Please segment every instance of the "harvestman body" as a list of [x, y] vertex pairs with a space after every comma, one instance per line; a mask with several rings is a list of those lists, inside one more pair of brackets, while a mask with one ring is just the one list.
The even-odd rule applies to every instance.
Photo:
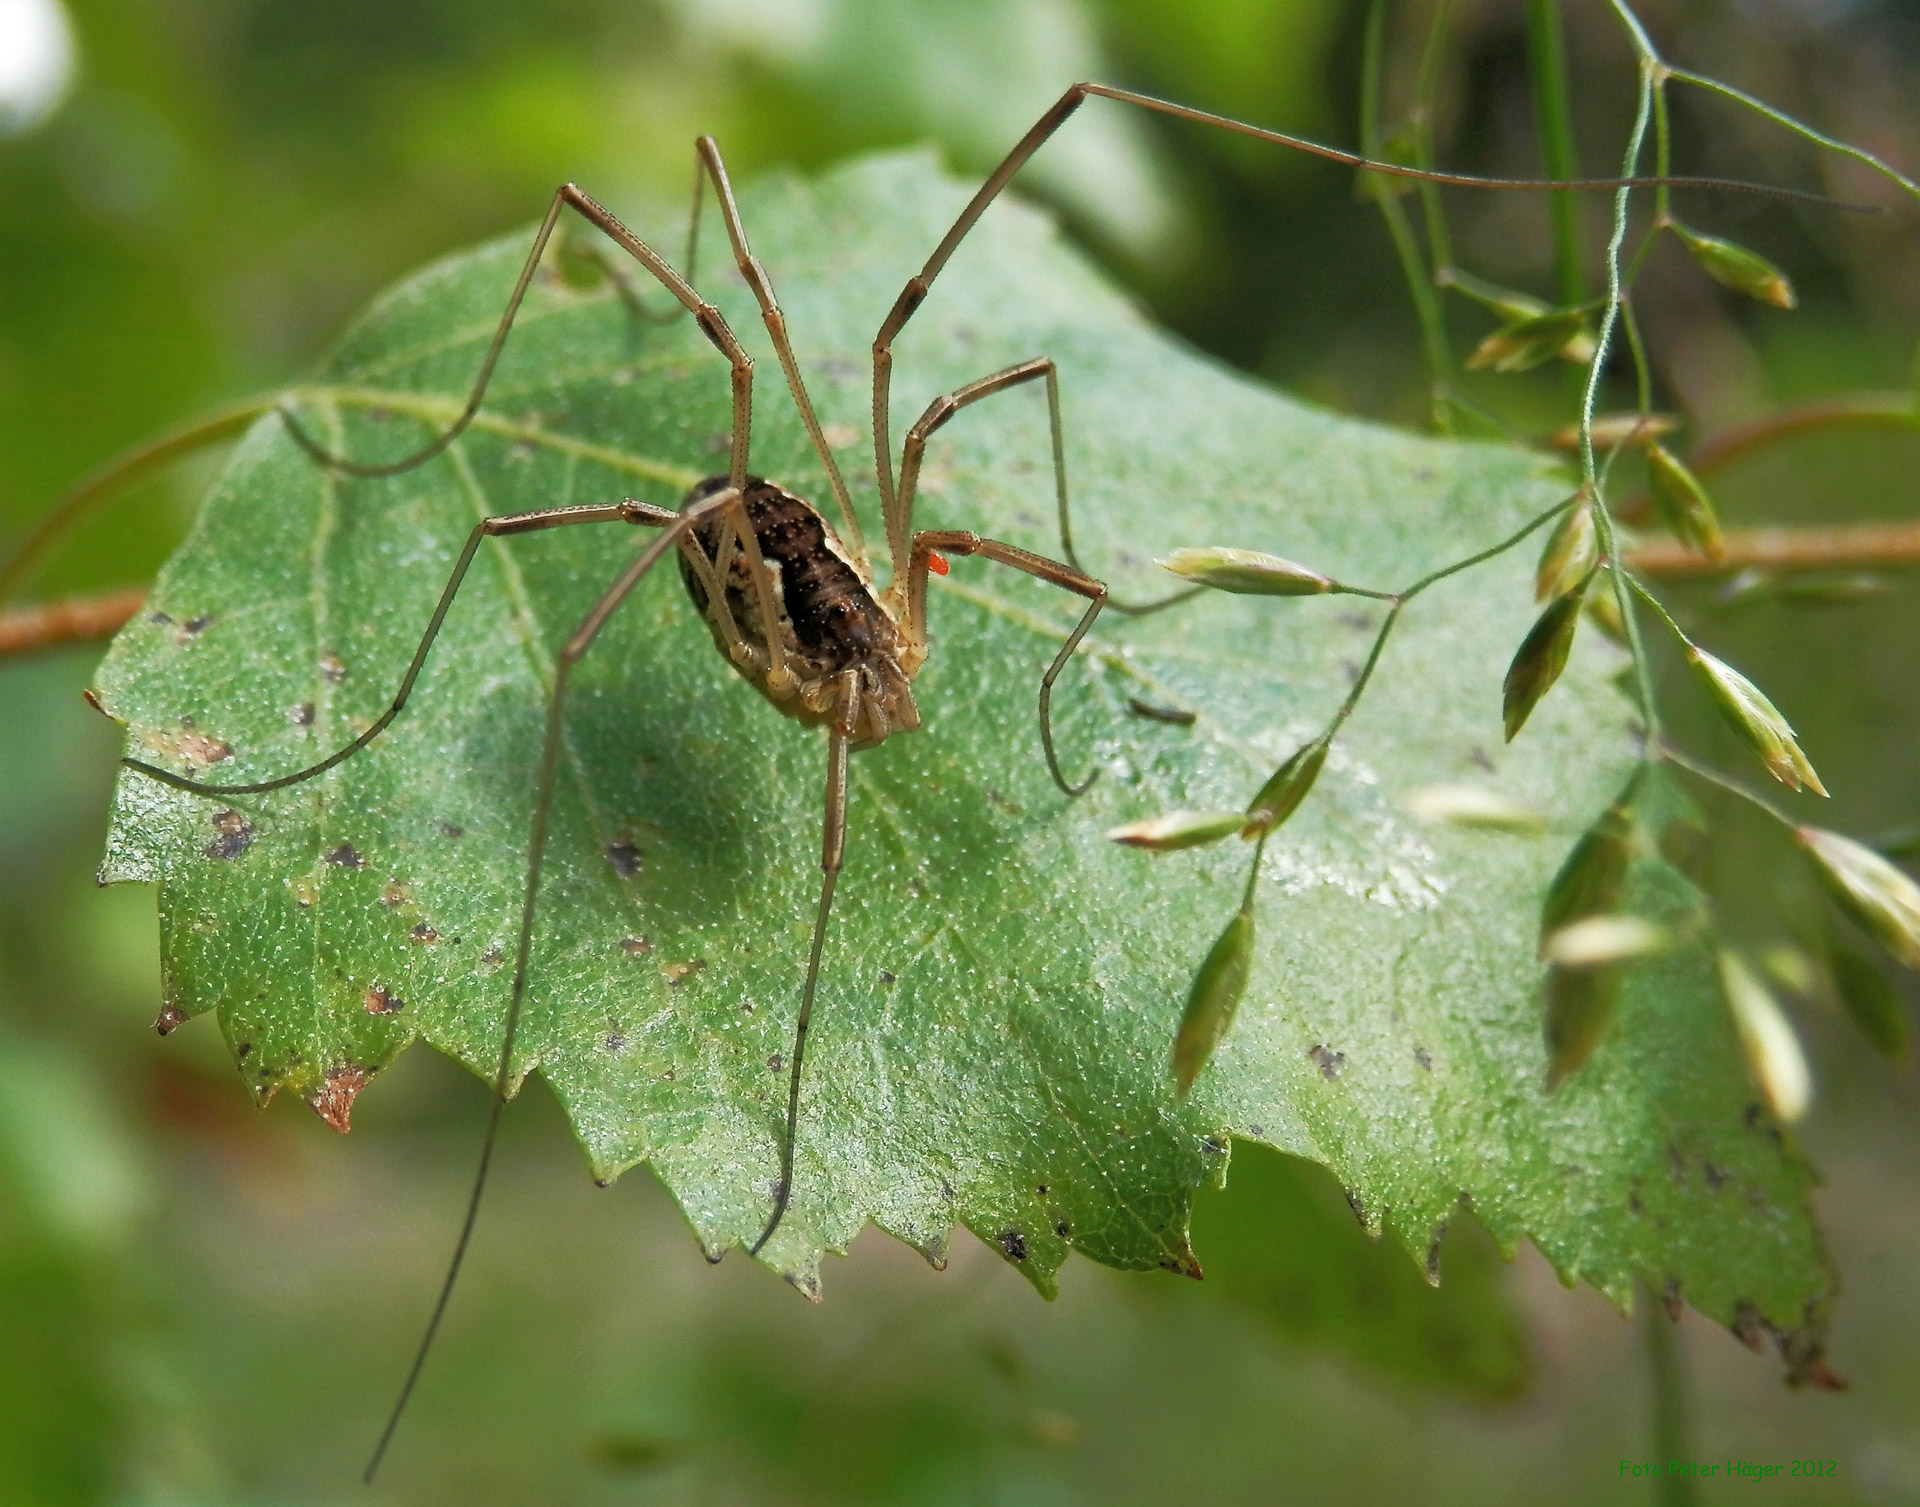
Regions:
[[[1261, 139], [1374, 172], [1473, 187], [1595, 189], [1661, 182], [1674, 186], [1727, 186], [1710, 179], [1509, 180], [1431, 173], [1371, 159], [1132, 92], [1084, 82], [1067, 90], [990, 175], [895, 302], [873, 341], [873, 443], [891, 574], [885, 589], [875, 589], [853, 504], [804, 386], [766, 270], [751, 253], [718, 148], [709, 136], [699, 141], [686, 277], [572, 183], [555, 192], [459, 418], [420, 450], [392, 462], [366, 463], [329, 453], [283, 408], [289, 433], [322, 465], [355, 478], [389, 476], [424, 463], [448, 448], [477, 415], [499, 355], [563, 210], [571, 208], [630, 256], [667, 290], [731, 366], [733, 423], [728, 471], [696, 485], [677, 512], [632, 500], [485, 518], [469, 535], [391, 705], [366, 731], [319, 763], [286, 776], [251, 784], [212, 786], [130, 757], [127, 765], [179, 789], [222, 797], [264, 793], [299, 783], [332, 768], [370, 744], [402, 711], [467, 570], [484, 540], [578, 524], [623, 523], [660, 530], [598, 601], [558, 653], [535, 799], [516, 955], [489, 1125], [458, 1242], [418, 1352], [366, 1472], [371, 1479], [419, 1376], [472, 1234], [508, 1087], [529, 962], [570, 674], [617, 608], [668, 550], [676, 552], [688, 592], [727, 660], [783, 714], [828, 731], [822, 883], [791, 1055], [786, 1113], [772, 1212], [749, 1252], [762, 1250], [789, 1208], [805, 1046], [836, 879], [845, 852], [847, 755], [921, 726], [911, 683], [928, 656], [927, 574], [947, 572], [943, 555], [978, 555], [1072, 592], [1089, 603], [1039, 682], [1039, 727], [1047, 768], [1068, 797], [1085, 791], [1062, 776], [1048, 721], [1052, 686], [1104, 605], [1135, 614], [1170, 605], [1190, 590], [1138, 605], [1119, 602], [1078, 564], [1071, 538], [1057, 377], [1053, 361], [1040, 356], [979, 379], [931, 403], [904, 437], [896, 481], [889, 430], [892, 346], [965, 236], [1025, 163], [1091, 95]], [[927, 439], [960, 410], [987, 397], [1038, 380], [1047, 390], [1062, 562], [965, 531], [912, 531], [912, 507]], [[830, 484], [842, 533], [808, 501], [748, 471], [753, 362], [718, 310], [691, 285], [701, 195], [711, 180], [736, 262], [754, 295], [794, 402]], [[629, 305], [644, 314], [621, 269], [608, 265]]]

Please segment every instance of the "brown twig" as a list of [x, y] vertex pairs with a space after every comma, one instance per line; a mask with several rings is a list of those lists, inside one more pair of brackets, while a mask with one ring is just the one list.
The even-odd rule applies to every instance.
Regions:
[[1716, 573], [1747, 568], [1799, 571], [1824, 569], [1920, 566], [1920, 522], [1910, 522], [1864, 523], [1818, 528], [1773, 528], [1727, 532], [1723, 537], [1723, 554], [1716, 560], [1694, 552], [1673, 540], [1650, 539], [1625, 554], [1628, 568], [1651, 575], [1679, 575]]
[[274, 397], [254, 397], [205, 415], [124, 453], [89, 475], [57, 501], [8, 555], [0, 556], [0, 601], [26, 578], [43, 553], [98, 503], [142, 475], [211, 444], [235, 437], [277, 403]]
[[[1696, 475], [1708, 474], [1773, 443], [1824, 428], [1850, 425], [1920, 429], [1920, 410], [1912, 393], [1896, 391], [1854, 393], [1789, 405], [1711, 436], [1688, 454], [1685, 462]], [[1650, 497], [1642, 490], [1613, 511], [1619, 520], [1642, 525], [1651, 515]]]
[[137, 587], [91, 596], [77, 597], [0, 612], [0, 657], [17, 657], [110, 637], [138, 612], [147, 595], [146, 587]]

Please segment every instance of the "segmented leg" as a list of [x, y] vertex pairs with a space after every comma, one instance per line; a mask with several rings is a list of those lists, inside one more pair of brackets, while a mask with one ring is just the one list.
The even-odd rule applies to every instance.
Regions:
[[967, 531], [922, 531], [912, 541], [908, 577], [908, 632], [924, 644], [926, 631], [926, 579], [934, 554], [976, 555], [1016, 569], [1088, 599], [1089, 605], [1042, 677], [1039, 695], [1039, 722], [1045, 759], [1056, 785], [1070, 798], [1083, 794], [1099, 775], [1097, 767], [1078, 785], [1070, 784], [1061, 772], [1050, 725], [1050, 702], [1053, 685], [1106, 603], [1106, 585], [1070, 567], [1009, 544], [979, 536]]
[[764, 267], [752, 253], [719, 149], [712, 136], [702, 135], [695, 146], [699, 159], [711, 176], [735, 260], [759, 306], [791, 394], [817, 456], [825, 470], [841, 519], [844, 542], [863, 560], [865, 553], [862, 532], [839, 466], [827, 444], [792, 349], [785, 320]]
[[479, 1163], [454, 1251], [416, 1354], [363, 1476], [371, 1482], [415, 1388], [454, 1289], [476, 1222], [512, 1074], [513, 1053], [526, 989], [540, 880], [549, 830], [553, 792], [563, 738], [566, 691], [573, 671], [613, 614], [652, 567], [681, 542], [698, 522], [717, 511], [739, 508], [740, 493], [731, 487], [690, 504], [682, 512], [642, 520], [661, 523], [662, 532], [625, 570], [591, 610], [557, 655], [536, 789], [513, 978], [493, 1090], [493, 1101]]
[[[896, 511], [902, 519], [910, 519], [927, 439], [961, 410], [988, 397], [1044, 377], [1047, 395], [1058, 522], [1063, 553], [1076, 571], [1088, 575], [1074, 550], [1071, 531], [1069, 498], [1057, 370], [1052, 359], [1039, 356], [978, 380], [933, 401], [909, 430], [903, 444]], [[1189, 586], [1144, 603], [1127, 603], [1108, 596], [1105, 606], [1131, 616], [1156, 612], [1194, 595], [1205, 588]], [[890, 547], [895, 547], [892, 581], [903, 584], [907, 576], [908, 535], [900, 534], [896, 548], [890, 527]]]
[[126, 766], [173, 787], [198, 794], [225, 796], [260, 794], [298, 784], [335, 767], [373, 742], [402, 711], [479, 547], [485, 539], [585, 523], [622, 522], [638, 525], [665, 526], [681, 515], [630, 499], [617, 504], [554, 508], [487, 518], [476, 524], [456, 562], [394, 698], [378, 719], [354, 740], [317, 763], [288, 775], [253, 783], [222, 785], [195, 781], [131, 756], [120, 761]]
[[877, 478], [893, 556], [898, 562], [911, 531], [911, 516], [896, 494], [890, 444], [889, 409], [893, 342], [927, 296], [936, 278], [984, 212], [1032, 157], [1090, 97], [1100, 97], [1178, 119], [1215, 127], [1373, 173], [1456, 186], [1505, 190], [1598, 191], [1640, 186], [1734, 189], [1791, 198], [1809, 197], [1794, 191], [1718, 178], [1664, 177], [1565, 180], [1511, 179], [1429, 171], [1379, 160], [1136, 92], [1091, 82], [1072, 84], [1021, 138], [979, 188], [922, 266], [907, 282], [876, 333], [873, 345], [872, 422]]
[[748, 1248], [751, 1255], [758, 1255], [777, 1229], [790, 1205], [803, 1061], [834, 890], [843, 857], [846, 825], [847, 768], [850, 728], [857, 677], [852, 671], [841, 679], [839, 719], [829, 728], [822, 864], [822, 887], [813, 931], [800, 1011], [796, 1022], [789, 1073], [789, 1088], [781, 1157], [781, 1167], [773, 1211], [761, 1233]]
[[395, 475], [437, 456], [470, 425], [477, 413], [512, 326], [562, 211], [570, 207], [642, 265], [695, 319], [702, 332], [732, 366], [733, 422], [729, 482], [736, 491], [744, 487], [749, 443], [753, 362], [719, 312], [657, 253], [600, 204], [571, 182], [558, 188], [535, 237], [461, 413], [447, 429], [413, 453], [388, 463], [362, 463], [331, 453], [307, 432], [289, 408], [279, 412], [293, 437], [317, 461], [344, 474], [368, 478]]

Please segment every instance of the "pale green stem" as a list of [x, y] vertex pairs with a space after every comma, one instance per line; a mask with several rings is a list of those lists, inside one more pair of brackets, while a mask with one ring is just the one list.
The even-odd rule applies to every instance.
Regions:
[[1693, 1477], [1664, 1473], [1668, 1463], [1687, 1460], [1688, 1408], [1686, 1380], [1676, 1341], [1675, 1326], [1649, 1290], [1643, 1305], [1651, 1393], [1653, 1456], [1664, 1472], [1656, 1478], [1655, 1498], [1660, 1507], [1695, 1507], [1700, 1500]]
[[[1454, 0], [1435, 0], [1419, 69], [1411, 111], [1414, 133], [1414, 165], [1425, 171], [1434, 171], [1433, 125], [1438, 84]], [[1451, 268], [1453, 261], [1451, 239], [1438, 184], [1425, 180], [1418, 185], [1433, 263], [1437, 269]]]
[[[1606, 251], [1607, 299], [1583, 393], [1580, 416], [1580, 449], [1582, 476], [1592, 490], [1597, 541], [1602, 558], [1616, 563], [1611, 573], [1616, 600], [1628, 638], [1648, 738], [1658, 738], [1660, 725], [1654, 682], [1628, 584], [1617, 562], [1619, 553], [1615, 523], [1600, 486], [1593, 445], [1592, 425], [1607, 356], [1621, 317], [1624, 299], [1621, 255], [1629, 227], [1632, 189], [1624, 186], [1616, 191], [1612, 229]], [[1635, 176], [1652, 114], [1657, 70], [1661, 67], [1641, 26], [1622, 0], [1612, 0], [1641, 56], [1639, 98], [1621, 174], [1624, 179]]]
[[[1436, 431], [1451, 435], [1455, 430], [1451, 392], [1452, 359], [1445, 331], [1444, 313], [1427, 260], [1394, 186], [1372, 178], [1367, 184], [1388, 228], [1418, 322], [1429, 381], [1431, 419]], [[1380, 151], [1381, 127], [1382, 60], [1385, 28], [1385, 0], [1370, 0], [1363, 45], [1360, 133], [1364, 152], [1374, 156]]]
[[[1528, 50], [1537, 125], [1546, 173], [1549, 178], [1571, 179], [1579, 176], [1573, 129], [1564, 38], [1558, 0], [1526, 0]], [[1585, 298], [1579, 250], [1578, 206], [1572, 194], [1558, 191], [1549, 195], [1559, 302], [1567, 307], [1578, 304]]]
[[1920, 199], [1920, 185], [1875, 155], [1838, 139], [1830, 137], [1735, 87], [1720, 81], [1682, 69], [1662, 65], [1666, 77], [1701, 88], [1739, 103], [1815, 145], [1862, 163], [1890, 180], [1916, 199]]

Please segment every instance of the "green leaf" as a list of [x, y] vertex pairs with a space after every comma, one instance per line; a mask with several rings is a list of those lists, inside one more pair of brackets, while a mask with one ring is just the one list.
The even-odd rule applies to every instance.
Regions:
[[[1463, 1195], [1502, 1248], [1530, 1235], [1561, 1271], [1625, 1301], [1642, 1273], [1730, 1323], [1744, 1304], [1792, 1335], [1819, 1318], [1830, 1286], [1806, 1200], [1810, 1172], [1754, 1117], [1739, 1052], [1698, 948], [1634, 969], [1593, 1061], [1548, 1102], [1533, 953], [1536, 915], [1558, 858], [1625, 781], [1635, 745], [1607, 645], [1582, 644], [1521, 748], [1501, 746], [1498, 684], [1528, 617], [1530, 563], [1516, 553], [1425, 594], [1407, 616], [1308, 801], [1267, 845], [1251, 980], [1234, 1028], [1191, 1096], [1176, 1100], [1167, 1057], [1194, 970], [1238, 902], [1250, 854], [1240, 843], [1151, 858], [1106, 841], [1110, 827], [1162, 811], [1235, 809], [1334, 713], [1378, 620], [1347, 605], [1210, 595], [1140, 620], [1108, 614], [1053, 696], [1064, 757], [1105, 776], [1077, 803], [1058, 795], [1042, 761], [1034, 714], [1038, 677], [1077, 617], [1078, 602], [985, 562], [962, 560], [932, 589], [933, 654], [915, 686], [926, 725], [853, 759], [849, 840], [808, 1059], [792, 1211], [763, 1256], [812, 1291], [820, 1258], [872, 1220], [936, 1258], [960, 1221], [1048, 1289], [1070, 1246], [1113, 1265], [1191, 1270], [1187, 1213], [1237, 1135], [1326, 1163], [1368, 1216], [1422, 1256]], [[646, 536], [614, 525], [488, 543], [403, 716], [368, 750], [313, 782], [259, 798], [210, 802], [131, 776], [120, 785], [104, 878], [159, 881], [170, 1008], [217, 1014], [249, 1084], [301, 1094], [343, 1123], [354, 1092], [418, 1036], [491, 1075], [508, 990], [533, 774], [554, 650]], [[820, 735], [784, 722], [722, 662], [669, 569], [641, 586], [578, 672], [517, 1070], [545, 1073], [603, 1179], [649, 1160], [714, 1255], [758, 1233], [777, 1172], [785, 1062], [817, 887], [824, 757]], [[268, 420], [242, 442], [186, 545], [100, 671], [99, 697], [143, 756], [196, 752], [233, 782], [288, 772], [348, 739], [389, 697], [467, 531], [482, 514], [634, 495], [667, 506], [722, 461], [727, 374], [692, 325], [636, 322], [615, 295], [539, 280], [479, 422], [439, 460], [388, 481], [323, 474]], [[899, 344], [895, 434], [937, 393], [1043, 352], [1058, 360], [1083, 559], [1124, 595], [1155, 595], [1156, 555], [1226, 537], [1388, 587], [1499, 539], [1562, 495], [1548, 457], [1409, 437], [1300, 406], [1160, 336], [1034, 212], [990, 212]], [[971, 191], [911, 154], [754, 188], [742, 208], [856, 488], [873, 327]], [[528, 240], [520, 234], [428, 269], [379, 302], [296, 401], [321, 436], [361, 458], [399, 455], [456, 413]], [[966, 411], [933, 440], [919, 519], [1054, 553], [1044, 396], [1030, 388]], [[698, 280], [760, 356], [753, 465], [817, 501], [827, 494], [734, 269], [708, 266]], [[1538, 837], [1417, 825], [1399, 798], [1443, 782], [1484, 784], [1557, 820]], [[1190, 728], [1130, 714], [1128, 699], [1196, 709]]]

